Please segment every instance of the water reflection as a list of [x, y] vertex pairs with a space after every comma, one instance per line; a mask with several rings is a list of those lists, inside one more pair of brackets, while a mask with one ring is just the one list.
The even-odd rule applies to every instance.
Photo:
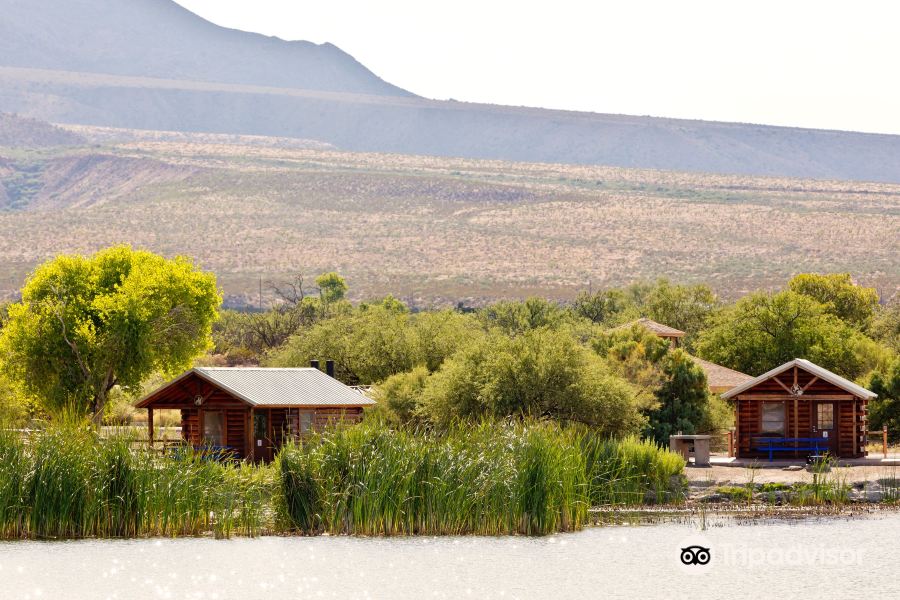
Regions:
[[[807, 597], [811, 591], [822, 590], [820, 597], [859, 597], [868, 592], [887, 597], [900, 597], [900, 586], [891, 576], [892, 564], [883, 544], [900, 536], [900, 516], [890, 513], [838, 519], [767, 520], [755, 527], [730, 527], [738, 521], [729, 516], [708, 517], [706, 531], [685, 515], [650, 526], [619, 525], [542, 538], [436, 538], [368, 539], [339, 537], [238, 539], [223, 541], [204, 539], [53, 542], [12, 542], [0, 544], [0, 598], [153, 599], [408, 598], [555, 598], [670, 598], [674, 597], [761, 598], [765, 589], [778, 589], [780, 597]], [[694, 543], [709, 546], [713, 558], [703, 571], [680, 563], [680, 549]]]

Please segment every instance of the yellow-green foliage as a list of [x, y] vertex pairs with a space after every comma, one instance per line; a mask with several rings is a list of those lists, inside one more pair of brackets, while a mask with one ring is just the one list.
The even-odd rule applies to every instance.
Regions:
[[188, 367], [193, 359], [211, 346], [211, 327], [221, 300], [212, 274], [201, 272], [186, 258], [169, 259], [149, 252], [118, 245], [91, 256], [62, 255], [36, 269], [22, 290], [22, 301], [8, 306], [9, 317], [0, 334], [0, 367], [31, 396], [38, 398], [49, 408], [57, 410], [67, 406], [89, 412], [99, 419], [112, 389], [117, 385], [125, 389], [136, 389], [145, 377], [155, 372], [173, 373]]
[[453, 356], [429, 379], [423, 390], [421, 413], [434, 423], [446, 425], [458, 419], [468, 419], [517, 417], [550, 418], [587, 424], [608, 436], [622, 436], [639, 431], [644, 422], [633, 400], [634, 392], [624, 380], [612, 374], [601, 359], [585, 347], [566, 330], [539, 328], [511, 337], [497, 331]]

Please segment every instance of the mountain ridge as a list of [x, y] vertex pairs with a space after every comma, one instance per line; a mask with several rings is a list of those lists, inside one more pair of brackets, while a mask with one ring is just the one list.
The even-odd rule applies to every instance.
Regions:
[[306, 41], [287, 41], [255, 33], [220, 27], [198, 16], [171, 0], [0, 0], [0, 63], [9, 66], [128, 75], [140, 75], [202, 81], [213, 81], [405, 96], [413, 95], [380, 79], [351, 56], [330, 43], [316, 44]]
[[213, 25], [169, 0], [0, 0], [0, 110], [60, 123], [157, 131], [267, 136], [314, 140], [343, 150], [550, 163], [604, 165], [615, 167], [837, 180], [900, 182], [900, 136], [765, 125], [579, 112], [425, 99], [385, 82], [335, 46], [301, 41], [290, 42]]

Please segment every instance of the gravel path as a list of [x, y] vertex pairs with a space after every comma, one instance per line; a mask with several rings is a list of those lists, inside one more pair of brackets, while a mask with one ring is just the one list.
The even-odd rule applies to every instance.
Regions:
[[[755, 468], [714, 465], [710, 467], [686, 467], [685, 473], [692, 485], [696, 487], [705, 487], [705, 485], [743, 485], [751, 481], [758, 484], [771, 482], [788, 483], [810, 482], [813, 475], [804, 469], [798, 470], [785, 470], [782, 466]], [[900, 479], [900, 467], [889, 465], [869, 465], [863, 466], [834, 467], [829, 475], [843, 479], [849, 483], [877, 482], [882, 479]]]

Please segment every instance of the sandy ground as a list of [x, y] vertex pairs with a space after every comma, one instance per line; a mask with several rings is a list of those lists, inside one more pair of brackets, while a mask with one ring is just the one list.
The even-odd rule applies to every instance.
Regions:
[[[811, 482], [812, 474], [804, 469], [793, 471], [784, 469], [784, 464], [772, 467], [760, 464], [761, 468], [752, 469], [745, 467], [714, 465], [710, 467], [686, 466], [685, 473], [692, 485], [698, 487], [706, 485], [743, 485], [751, 481], [755, 483], [779, 482], [786, 483]], [[876, 482], [882, 479], [900, 479], [900, 465], [866, 465], [861, 466], [833, 467], [831, 476], [842, 479], [850, 483]]]

